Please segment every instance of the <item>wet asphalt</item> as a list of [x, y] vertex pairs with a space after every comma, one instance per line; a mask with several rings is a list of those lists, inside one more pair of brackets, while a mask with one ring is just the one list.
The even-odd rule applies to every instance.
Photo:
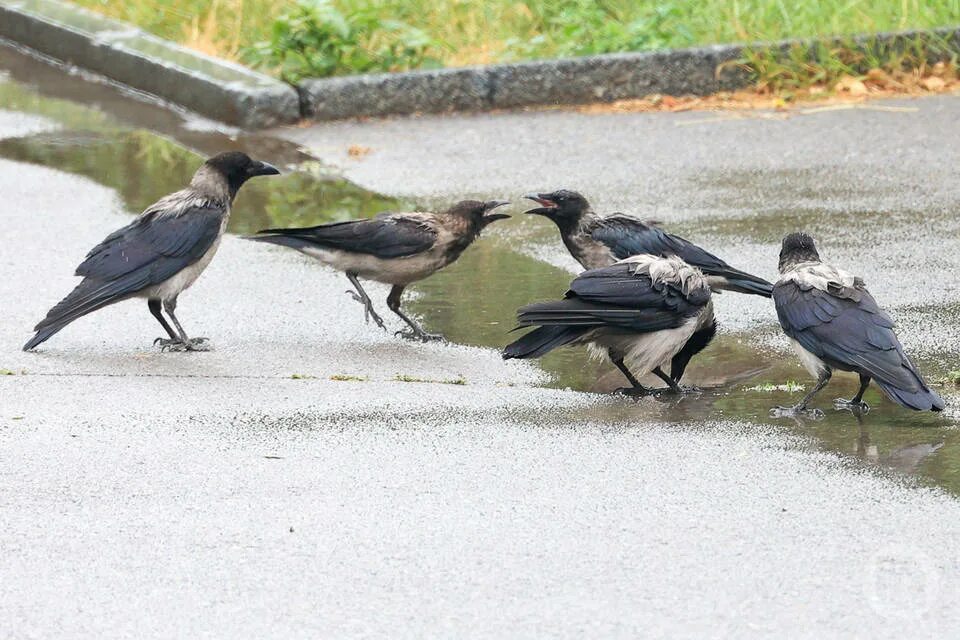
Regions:
[[[721, 408], [709, 419], [676, 420], [676, 407], [624, 412], [624, 400], [542, 386], [550, 377], [535, 364], [502, 361], [491, 347], [408, 344], [364, 324], [342, 277], [287, 252], [228, 237], [205, 275], [181, 299], [178, 314], [189, 331], [210, 337], [218, 350], [202, 354], [159, 354], [150, 344], [159, 330], [141, 302], [125, 302], [76, 322], [33, 354], [19, 352], [31, 326], [73, 285], [72, 270], [91, 246], [130, 217], [117, 193], [86, 178], [32, 164], [1, 160], [0, 297], [6, 302], [0, 340], [0, 404], [0, 637], [504, 637], [948, 637], [960, 627], [960, 504], [944, 490], [828, 452], [782, 423], [745, 422]], [[823, 254], [858, 270], [898, 317], [907, 348], [946, 369], [956, 353], [953, 307], [960, 293], [943, 278], [957, 268], [953, 130], [960, 98], [896, 102], [897, 111], [829, 111], [786, 118], [724, 119], [714, 114], [600, 116], [552, 112], [328, 124], [282, 132], [369, 189], [404, 197], [442, 200], [468, 194], [514, 196], [536, 189], [572, 186], [593, 196], [599, 210], [623, 208], [665, 221], [750, 270], [772, 278], [784, 210], [822, 238]], [[724, 295], [719, 311], [728, 336], [776, 352], [782, 347], [763, 302]], [[525, 220], [490, 239], [565, 267], [563, 254]], [[60, 123], [0, 106], [0, 138], [55, 131]], [[346, 150], [357, 143], [373, 150], [357, 159]], [[922, 448], [898, 450], [901, 457], [930, 455]]]

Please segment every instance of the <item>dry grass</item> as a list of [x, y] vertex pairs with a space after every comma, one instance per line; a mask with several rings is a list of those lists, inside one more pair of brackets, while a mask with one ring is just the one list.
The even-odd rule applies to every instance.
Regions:
[[957, 93], [960, 89], [960, 74], [955, 64], [942, 62], [928, 67], [892, 72], [872, 68], [864, 77], [844, 76], [831, 83], [817, 83], [793, 91], [788, 94], [761, 87], [732, 92], [721, 92], [708, 96], [675, 96], [653, 95], [638, 99], [621, 100], [610, 103], [585, 105], [576, 109], [584, 113], [716, 111], [775, 110], [805, 109], [813, 105], [826, 106], [862, 103], [870, 99]]

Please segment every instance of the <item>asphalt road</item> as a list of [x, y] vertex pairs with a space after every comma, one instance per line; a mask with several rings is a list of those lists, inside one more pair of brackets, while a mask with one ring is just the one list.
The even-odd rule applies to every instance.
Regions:
[[[447, 345], [412, 345], [361, 324], [341, 278], [280, 250], [227, 238], [210, 268], [177, 309], [188, 331], [211, 337], [218, 351], [202, 354], [160, 354], [149, 345], [159, 330], [141, 302], [126, 302], [77, 322], [32, 354], [19, 352], [31, 326], [73, 285], [72, 270], [91, 246], [128, 219], [114, 193], [84, 178], [0, 160], [0, 299], [5, 300], [0, 352], [0, 403], [0, 637], [730, 637], [951, 637], [960, 627], [960, 506], [951, 495], [861, 467], [789, 435], [784, 428], [726, 421], [668, 426], [652, 420], [625, 420], [616, 399], [537, 387], [544, 377], [534, 365], [502, 362], [493, 350]], [[750, 186], [682, 187], [714, 161], [730, 172], [741, 158], [748, 176], [757, 164], [776, 168], [788, 161], [807, 171], [812, 188], [836, 188], [826, 218], [840, 220], [858, 207], [948, 205], [957, 191], [951, 135], [960, 100], [942, 98], [910, 104], [928, 112], [832, 112], [783, 120], [747, 120], [716, 123], [709, 137], [677, 122], [698, 116], [595, 116], [549, 113], [331, 124], [288, 133], [368, 187], [420, 197], [513, 192], [575, 183], [605, 207], [621, 206], [637, 192], [655, 215], [680, 224], [714, 209], [709, 193], [730, 192], [730, 218]], [[0, 111], [0, 137], [55, 127], [39, 118]], [[751, 265], [766, 265], [773, 242], [745, 240], [738, 255]], [[903, 262], [920, 275], [933, 260], [952, 269], [960, 251]], [[878, 285], [897, 299], [910, 299], [909, 274]], [[949, 249], [956, 240], [926, 229], [902, 249], [916, 253], [919, 238], [937, 235]], [[374, 151], [358, 161], [345, 154], [350, 144], [368, 144]], [[864, 265], [880, 265], [880, 250], [864, 247]], [[655, 131], [662, 129], [669, 151], [655, 152]], [[866, 126], [876, 127], [876, 143], [862, 144]], [[856, 177], [875, 186], [843, 191]], [[335, 374], [365, 376], [367, 381], [334, 381]], [[434, 382], [398, 382], [397, 373]], [[942, 327], [929, 348], [947, 338]]]

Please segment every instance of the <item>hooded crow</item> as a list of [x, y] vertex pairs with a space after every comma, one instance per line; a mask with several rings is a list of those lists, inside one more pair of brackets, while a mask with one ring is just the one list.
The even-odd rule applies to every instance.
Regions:
[[910, 409], [940, 411], [944, 408], [944, 401], [929, 388], [903, 349], [893, 330], [894, 322], [878, 305], [860, 278], [821, 261], [812, 237], [804, 233], [791, 233], [783, 239], [779, 262], [780, 277], [774, 286], [773, 298], [780, 323], [804, 366], [818, 381], [813, 389], [794, 407], [774, 409], [777, 414], [805, 412], [808, 403], [829, 381], [834, 369], [856, 372], [860, 379], [860, 389], [851, 400], [837, 399], [836, 406], [861, 411], [868, 409], [861, 398], [872, 379], [892, 401]]
[[455, 261], [489, 223], [511, 216], [493, 212], [496, 208], [510, 203], [503, 201], [482, 202], [467, 200], [457, 203], [442, 213], [420, 212], [384, 212], [372, 218], [327, 224], [307, 228], [267, 229], [248, 239], [276, 244], [296, 249], [346, 274], [356, 291], [348, 291], [354, 299], [363, 305], [367, 322], [372, 318], [380, 328], [385, 328], [382, 318], [375, 312], [371, 300], [360, 284], [358, 277], [392, 285], [386, 305], [408, 325], [409, 330], [396, 333], [405, 337], [426, 341], [443, 337], [427, 333], [401, 310], [401, 296], [406, 286], [423, 279]]
[[710, 287], [715, 290], [727, 290], [770, 297], [773, 284], [763, 279], [733, 268], [721, 259], [683, 238], [667, 233], [655, 225], [623, 213], [616, 213], [603, 217], [594, 213], [585, 197], [576, 191], [560, 190], [552, 193], [533, 194], [525, 196], [542, 206], [524, 212], [547, 217], [558, 226], [563, 242], [576, 260], [586, 269], [597, 269], [634, 255], [646, 254], [664, 257], [675, 255], [704, 274]]
[[[175, 315], [178, 295], [196, 280], [213, 258], [228, 220], [232, 202], [241, 186], [251, 177], [280, 174], [278, 170], [269, 164], [254, 160], [240, 152], [225, 152], [208, 159], [195, 173], [188, 187], [165, 197], [149, 207], [130, 224], [112, 233], [90, 251], [75, 273], [84, 278], [70, 294], [50, 310], [45, 318], [35, 327], [36, 335], [23, 346], [24, 351], [32, 349], [78, 318], [109, 305], [133, 297], [147, 298], [149, 310], [169, 335], [169, 339], [156, 339], [162, 349], [200, 351], [209, 349], [206, 338], [189, 339]], [[161, 311], [161, 304], [176, 330], [169, 325]]]
[[619, 391], [631, 395], [642, 395], [649, 392], [638, 381], [626, 363], [641, 373], [653, 372], [675, 392], [683, 391], [676, 380], [662, 371], [661, 367], [675, 357], [697, 332], [713, 322], [711, 290], [702, 273], [676, 256], [664, 257], [641, 254], [619, 261], [612, 265], [586, 271], [574, 279], [563, 300], [529, 305], [518, 310], [519, 325], [538, 327], [504, 348], [503, 359], [539, 357], [556, 348], [567, 345], [588, 344], [595, 354], [606, 354], [632, 385]]
[[[542, 205], [525, 213], [545, 216], [557, 225], [565, 245], [576, 260], [586, 269], [594, 269], [609, 265], [633, 255], [646, 254], [664, 257], [677, 256], [690, 265], [700, 270], [713, 290], [728, 290], [770, 297], [772, 284], [763, 279], [733, 268], [721, 259], [683, 238], [665, 232], [652, 223], [619, 212], [604, 217], [594, 213], [585, 197], [576, 191], [561, 190], [550, 193], [531, 194], [525, 197]], [[709, 345], [716, 333], [716, 324], [712, 315], [690, 339], [671, 364], [670, 374], [675, 383], [680, 381], [691, 358]]]

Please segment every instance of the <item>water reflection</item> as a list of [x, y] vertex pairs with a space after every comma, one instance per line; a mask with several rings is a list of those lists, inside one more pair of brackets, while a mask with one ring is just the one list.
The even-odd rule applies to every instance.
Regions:
[[[140, 212], [161, 197], [186, 186], [203, 158], [167, 139], [143, 130], [113, 130], [109, 131], [66, 131], [0, 140], [0, 157], [38, 164], [85, 176], [117, 191], [130, 212]], [[307, 225], [371, 215], [387, 209], [403, 207], [406, 203], [367, 191], [325, 172], [319, 164], [307, 164], [270, 181], [250, 182], [236, 202], [228, 230], [234, 233], [249, 233], [266, 227]]]

